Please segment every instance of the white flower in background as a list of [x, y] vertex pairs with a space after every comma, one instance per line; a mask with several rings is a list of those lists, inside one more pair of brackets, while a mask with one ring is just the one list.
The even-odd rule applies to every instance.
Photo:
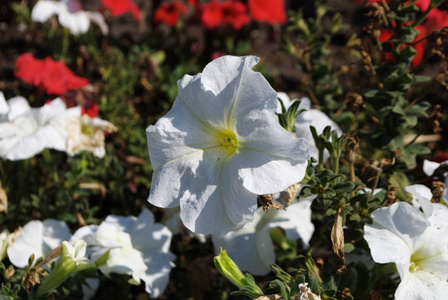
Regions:
[[[305, 97], [299, 100], [301, 101], [297, 111], [303, 110], [307, 110], [301, 113], [297, 118], [295, 123], [296, 135], [297, 137], [306, 139], [310, 146], [310, 153], [312, 157], [318, 159], [318, 150], [316, 147], [310, 128], [310, 126], [315, 126], [317, 134], [321, 134], [326, 126], [330, 126], [332, 130], [336, 130], [340, 137], [343, 133], [339, 126], [324, 113], [316, 109], [311, 109], [311, 102], [309, 98]], [[293, 102], [297, 101], [297, 99], [290, 100], [290, 99], [286, 93], [280, 92], [282, 93], [278, 93], [278, 97], [282, 100], [286, 109], [290, 107]], [[329, 157], [328, 151], [324, 151], [324, 161]], [[277, 113], [281, 113], [281, 106], [278, 102]]]
[[108, 34], [108, 27], [103, 17], [100, 13], [83, 11], [79, 0], [63, 0], [59, 1], [45, 0], [39, 0], [33, 8], [31, 15], [32, 20], [36, 22], [45, 22], [54, 15], [58, 16], [59, 23], [64, 27], [69, 28], [72, 34], [79, 34], [86, 33], [90, 26], [90, 22], [96, 23], [100, 28], [104, 35]]
[[400, 300], [416, 299], [414, 300], [444, 299], [448, 293], [448, 241], [447, 237], [448, 233], [448, 208], [437, 205], [437, 213], [428, 218], [416, 207], [404, 202], [399, 202], [387, 207], [378, 209], [372, 213], [373, 224], [364, 226], [365, 238], [369, 245], [373, 259], [378, 263], [395, 263], [401, 279], [400, 283], [395, 293], [395, 299]]
[[188, 235], [195, 238], [202, 243], [206, 243], [206, 235], [198, 233], [194, 233], [184, 226], [180, 218], [180, 214], [179, 209], [178, 207], [174, 208], [169, 208], [165, 210], [164, 211], [164, 217], [165, 215], [164, 223], [173, 234], [173, 235], [181, 233], [183, 230], [187, 232]]
[[284, 210], [278, 210], [270, 209], [266, 214], [260, 206], [255, 213], [254, 220], [240, 229], [233, 231], [222, 237], [216, 235], [212, 235], [216, 253], [219, 253], [220, 246], [226, 250], [228, 254], [243, 271], [247, 271], [254, 275], [265, 275], [270, 272], [270, 265], [275, 263], [275, 255], [272, 241], [270, 235], [270, 230], [277, 227], [281, 227], [289, 238], [295, 240], [300, 239], [306, 248], [314, 231], [314, 226], [311, 221], [311, 203], [314, 197], [303, 198], [289, 206]]
[[446, 187], [445, 188], [443, 197], [445, 201], [448, 201], [448, 161], [445, 161], [441, 163], [425, 160], [424, 159], [423, 165], [423, 169], [424, 173], [428, 176], [433, 176], [435, 171], [441, 167], [445, 169], [440, 172], [445, 178], [445, 183]]
[[258, 62], [258, 58], [251, 56], [242, 57], [224, 56], [209, 63], [201, 73], [194, 76], [185, 75], [182, 80], [178, 81], [179, 93], [171, 110], [155, 124], [147, 128], [149, 154], [154, 171], [148, 202], [160, 207], [175, 207], [180, 205], [181, 218], [186, 227], [194, 232], [219, 234], [223, 235], [251, 221], [257, 206], [257, 195], [267, 194], [279, 192], [300, 181], [304, 177], [307, 159], [309, 158], [308, 145], [304, 139], [298, 139], [281, 127], [275, 114], [277, 94], [260, 73], [252, 71], [252, 67]]
[[153, 215], [150, 211], [145, 209], [138, 217], [123, 217], [111, 215], [106, 218], [99, 226], [86, 226], [81, 228], [74, 235], [71, 241], [72, 243], [78, 239], [82, 239], [86, 241], [88, 245], [92, 247], [90, 250], [92, 260], [96, 262], [102, 272], [106, 274], [113, 273], [132, 275], [133, 280], [139, 284], [141, 280], [145, 282], [145, 290], [154, 298], [160, 296], [166, 288], [169, 278], [169, 274], [174, 265], [172, 261], [175, 257], [169, 250], [172, 234], [166, 227], [158, 223], [154, 223]]
[[54, 249], [61, 245], [62, 241], [70, 239], [71, 235], [68, 227], [65, 222], [52, 219], [48, 219], [42, 222], [40, 221], [32, 221], [28, 223], [22, 228], [20, 228], [13, 233], [7, 249], [8, 257], [12, 264], [19, 268], [27, 266], [29, 257], [34, 254], [36, 259], [40, 257], [44, 257]]
[[81, 112], [80, 107], [67, 109], [65, 104], [59, 97], [41, 107], [37, 108], [31, 108], [25, 98], [21, 97], [14, 97], [7, 102], [8, 107], [7, 120], [0, 123], [0, 158], [12, 160], [17, 160], [30, 158], [39, 153], [46, 148], [65, 151], [66, 145], [66, 138], [68, 134], [65, 128], [65, 124], [70, 117], [80, 116]]
[[97, 118], [91, 118], [87, 115], [83, 115], [76, 118], [70, 118], [64, 127], [68, 131], [68, 136], [66, 142], [66, 153], [72, 156], [80, 152], [85, 150], [92, 153], [96, 156], [100, 158], [104, 157], [105, 153], [105, 133], [111, 133], [117, 131], [117, 128], [110, 122]]

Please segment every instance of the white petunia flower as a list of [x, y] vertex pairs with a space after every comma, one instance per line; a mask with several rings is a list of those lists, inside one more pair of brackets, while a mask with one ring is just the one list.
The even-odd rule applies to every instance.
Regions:
[[64, 27], [69, 28], [72, 34], [79, 34], [86, 33], [90, 26], [90, 22], [96, 23], [100, 28], [104, 35], [108, 35], [108, 27], [103, 17], [100, 13], [83, 11], [79, 0], [63, 0], [59, 1], [45, 0], [39, 0], [33, 8], [31, 15], [32, 20], [41, 23], [45, 22], [54, 15], [58, 16], [59, 23]]
[[448, 293], [448, 239], [444, 238], [448, 235], [448, 229], [446, 225], [448, 218], [448, 208], [441, 205], [436, 205], [435, 213], [428, 218], [416, 207], [404, 202], [398, 202], [388, 207], [380, 208], [372, 213], [373, 224], [364, 226], [365, 238], [369, 245], [373, 259], [378, 263], [395, 263], [402, 281], [394, 294], [397, 300], [413, 299], [417, 300], [444, 299]]
[[220, 247], [226, 250], [228, 254], [243, 271], [247, 271], [254, 275], [265, 275], [270, 272], [270, 265], [275, 263], [275, 255], [272, 241], [269, 233], [272, 228], [281, 227], [285, 232], [288, 237], [294, 240], [300, 239], [307, 248], [314, 231], [314, 226], [311, 221], [311, 210], [310, 208], [313, 197], [303, 198], [289, 206], [284, 210], [276, 210], [272, 209], [265, 213], [260, 206], [255, 213], [254, 220], [240, 229], [233, 231], [222, 237], [216, 235], [212, 235], [216, 253], [219, 253]]
[[251, 56], [242, 57], [224, 56], [209, 63], [201, 73], [194, 76], [185, 75], [182, 80], [178, 81], [179, 93], [171, 110], [155, 124], [147, 128], [149, 153], [154, 172], [148, 202], [160, 207], [171, 207], [180, 206], [181, 218], [187, 228], [194, 232], [219, 234], [223, 235], [244, 225], [252, 220], [257, 206], [257, 195], [280, 192], [303, 179], [305, 173], [306, 161], [309, 157], [308, 144], [304, 139], [298, 139], [281, 127], [275, 114], [277, 94], [260, 73], [252, 71], [252, 67], [258, 62], [258, 58]]
[[85, 150], [92, 153], [96, 156], [100, 158], [104, 157], [105, 153], [105, 133], [111, 133], [117, 131], [117, 128], [110, 122], [97, 118], [91, 118], [87, 115], [83, 115], [76, 118], [71, 118], [66, 124], [65, 128], [69, 134], [66, 141], [66, 153], [72, 156], [80, 152]]
[[12, 264], [19, 268], [27, 266], [29, 257], [34, 254], [36, 259], [40, 257], [44, 257], [54, 249], [61, 245], [62, 241], [70, 239], [71, 235], [68, 227], [65, 222], [52, 219], [48, 219], [42, 222], [40, 221], [32, 221], [26, 224], [24, 227], [17, 230], [12, 235], [7, 250], [8, 257]]
[[[324, 113], [316, 109], [311, 109], [311, 102], [309, 98], [305, 97], [299, 100], [301, 101], [297, 111], [304, 110], [297, 118], [295, 124], [296, 133], [297, 137], [306, 139], [310, 146], [310, 153], [312, 157], [318, 159], [318, 150], [316, 147], [310, 128], [310, 126], [315, 126], [317, 134], [321, 134], [326, 126], [330, 126], [332, 130], [336, 130], [340, 137], [343, 133], [339, 126]], [[290, 100], [289, 96], [285, 93], [281, 92], [282, 93], [278, 93], [278, 97], [282, 100], [287, 110], [293, 102], [297, 101], [297, 99]], [[329, 153], [325, 149], [324, 154], [324, 161], [329, 157]], [[280, 102], [277, 108], [277, 112], [280, 113], [281, 109]]]
[[25, 98], [21, 97], [14, 97], [7, 102], [8, 107], [7, 120], [0, 123], [0, 158], [12, 160], [18, 160], [30, 158], [39, 153], [46, 148], [65, 151], [66, 145], [66, 138], [68, 134], [65, 128], [65, 124], [70, 117], [80, 116], [81, 112], [80, 107], [76, 107], [68, 109], [62, 99], [58, 98], [39, 108], [31, 108]]
[[[160, 296], [166, 288], [168, 283], [170, 270], [175, 266], [172, 262], [175, 257], [169, 250], [172, 234], [167, 228], [160, 224], [154, 222], [153, 214], [150, 211], [145, 209], [138, 217], [123, 217], [111, 215], [106, 218], [99, 226], [86, 226], [81, 228], [74, 235], [71, 242], [81, 239], [85, 240], [90, 247], [91, 259], [98, 264], [101, 271], [106, 274], [111, 273], [115, 273], [131, 275], [135, 282], [140, 283], [141, 280], [145, 282], [145, 290], [154, 298]], [[104, 258], [104, 265], [101, 265]]]

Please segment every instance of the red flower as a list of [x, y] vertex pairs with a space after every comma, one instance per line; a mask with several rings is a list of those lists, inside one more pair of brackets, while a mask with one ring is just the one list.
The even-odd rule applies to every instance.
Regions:
[[216, 0], [215, 0], [210, 1], [210, 2], [202, 4], [201, 9], [202, 12], [201, 17], [201, 21], [205, 28], [209, 29], [213, 29], [219, 26], [223, 21], [223, 14], [220, 3]]
[[104, 7], [105, 8], [110, 10], [110, 14], [113, 16], [119, 16], [124, 14], [127, 12], [131, 12], [134, 18], [138, 21], [140, 18], [140, 10], [135, 3], [130, 0], [101, 0]]
[[435, 8], [430, 11], [424, 23], [424, 25], [428, 31], [430, 33], [436, 30], [441, 29], [448, 26], [448, 13]]
[[154, 17], [154, 21], [157, 23], [163, 23], [170, 26], [175, 26], [177, 22], [180, 15], [185, 15], [187, 12], [187, 8], [182, 2], [178, 1], [173, 1], [175, 2], [166, 2], [164, 3], [155, 10]]
[[56, 61], [48, 57], [42, 60], [35, 59], [31, 53], [24, 53], [17, 58], [16, 65], [16, 69], [15, 76], [30, 84], [43, 87], [48, 94], [60, 95], [69, 90], [78, 89], [88, 84], [89, 82], [86, 78], [78, 77], [67, 67], [63, 61]]
[[285, 10], [284, 1], [282, 0], [248, 0], [248, 2], [250, 13], [253, 19], [260, 22], [266, 22], [271, 24], [284, 23], [287, 21]]
[[[414, 47], [416, 51], [416, 55], [414, 57], [411, 62], [411, 66], [414, 67], [418, 66], [422, 61], [424, 56], [424, 52], [426, 41], [427, 40], [423, 40], [412, 46]], [[414, 40], [413, 43], [418, 41], [425, 37], [426, 35], [426, 28], [420, 25], [418, 25], [415, 29], [419, 30], [419, 34], [417, 36]], [[386, 30], [382, 29], [380, 35], [380, 42], [385, 42], [392, 38], [392, 36], [390, 32]], [[393, 57], [392, 53], [385, 52], [384, 54], [383, 52], [383, 60], [386, 61], [394, 62], [395, 58]], [[405, 47], [409, 47], [409, 44], [406, 44]]]
[[222, 24], [228, 24], [232, 26], [235, 30], [239, 30], [246, 24], [250, 21], [249, 17], [247, 14], [247, 10], [246, 6], [242, 3], [238, 1], [230, 1], [218, 2], [217, 0], [213, 0], [207, 3], [206, 3], [201, 6], [202, 13], [201, 16], [201, 20], [204, 26], [208, 29], [213, 29], [217, 27]]
[[95, 118], [97, 117], [99, 113], [99, 109], [98, 105], [94, 103], [87, 109], [83, 106], [81, 108], [81, 113], [82, 115], [86, 114], [91, 118]]

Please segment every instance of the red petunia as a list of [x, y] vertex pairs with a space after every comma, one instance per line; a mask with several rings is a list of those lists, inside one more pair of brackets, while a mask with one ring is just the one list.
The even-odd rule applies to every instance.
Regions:
[[175, 26], [177, 22], [180, 15], [184, 15], [187, 14], [187, 8], [182, 2], [178, 1], [173, 1], [175, 2], [166, 2], [161, 5], [155, 10], [154, 17], [154, 21], [157, 23], [163, 23], [170, 26]]
[[42, 60], [38, 59], [35, 59], [31, 53], [24, 53], [17, 58], [15, 76], [30, 84], [43, 87], [48, 94], [60, 95], [69, 90], [81, 88], [89, 83], [88, 79], [77, 76], [67, 67], [63, 61], [56, 61], [48, 57]]
[[238, 1], [229, 1], [219, 2], [216, 0], [214, 0], [207, 3], [204, 3], [201, 7], [202, 14], [201, 15], [201, 20], [204, 26], [208, 29], [213, 29], [217, 27], [222, 24], [228, 24], [232, 26], [235, 30], [241, 29], [245, 24], [249, 23], [250, 19], [247, 13], [247, 7], [242, 3]]
[[113, 16], [119, 16], [125, 14], [126, 12], [130, 12], [137, 21], [140, 19], [140, 10], [136, 4], [130, 0], [101, 0], [103, 5], [106, 9], [110, 10], [110, 14]]
[[[421, 41], [416, 44], [412, 46], [416, 49], [416, 54], [414, 57], [411, 62], [411, 66], [414, 67], [418, 66], [422, 61], [424, 56], [424, 52], [426, 43], [426, 40], [419, 41], [425, 37], [427, 32], [425, 27], [419, 25], [415, 27], [419, 32], [419, 33], [413, 42]], [[380, 42], [385, 42], [392, 38], [392, 36], [390, 32], [384, 29], [382, 29], [380, 35]], [[386, 61], [394, 62], [395, 60], [392, 54], [393, 53], [389, 53], [385, 52], [384, 54], [383, 52], [383, 60]], [[405, 47], [409, 47], [409, 44], [406, 44]]]
[[248, 0], [249, 9], [252, 17], [255, 21], [266, 22], [272, 24], [285, 23], [287, 20], [285, 9], [284, 0]]
[[448, 26], [448, 13], [435, 8], [430, 11], [424, 23], [424, 25], [427, 29], [429, 33], [430, 33], [436, 30], [441, 29]]

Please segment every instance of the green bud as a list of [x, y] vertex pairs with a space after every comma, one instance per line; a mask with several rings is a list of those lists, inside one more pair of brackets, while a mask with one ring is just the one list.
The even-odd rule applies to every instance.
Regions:
[[214, 257], [214, 262], [215, 266], [220, 273], [232, 282], [239, 287], [241, 293], [251, 298], [256, 298], [261, 296], [264, 294], [261, 290], [256, 284], [253, 278], [250, 274], [243, 274], [239, 268], [231, 258], [227, 255], [226, 251], [221, 248], [221, 251], [219, 255]]
[[224, 276], [241, 289], [245, 284], [245, 278], [243, 274], [233, 260], [227, 255], [226, 250], [221, 249], [220, 255], [214, 257], [214, 263], [217, 270]]
[[82, 240], [78, 240], [73, 246], [65, 241], [62, 244], [62, 251], [60, 259], [55, 266], [51, 271], [49, 275], [42, 283], [37, 291], [36, 296], [38, 297], [55, 288], [72, 275], [78, 272], [89, 269], [95, 268], [95, 264], [85, 257], [86, 247], [86, 243]]

